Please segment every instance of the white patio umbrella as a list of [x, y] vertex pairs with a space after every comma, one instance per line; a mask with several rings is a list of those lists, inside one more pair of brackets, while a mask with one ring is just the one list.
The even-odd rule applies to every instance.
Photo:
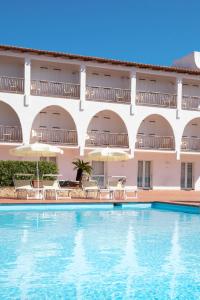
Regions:
[[132, 157], [130, 154], [122, 150], [120, 150], [109, 148], [107, 146], [107, 148], [92, 150], [94, 151], [89, 152], [87, 156], [85, 157], [89, 160], [96, 161], [102, 161], [106, 163], [105, 168], [105, 180], [107, 184], [107, 164], [108, 162], [125, 161], [131, 159]]
[[91, 160], [98, 161], [125, 161], [130, 159], [131, 158], [132, 158], [130, 154], [122, 150], [120, 150], [109, 148], [104, 148], [102, 149], [97, 149], [92, 151], [88, 153], [87, 158]]
[[47, 144], [37, 143], [33, 143], [35, 144], [25, 144], [16, 148], [12, 149], [9, 151], [11, 155], [21, 157], [33, 157], [37, 158], [36, 166], [37, 182], [37, 186], [39, 190], [39, 172], [38, 159], [41, 157], [53, 157], [57, 154], [63, 154], [63, 150], [55, 146]]

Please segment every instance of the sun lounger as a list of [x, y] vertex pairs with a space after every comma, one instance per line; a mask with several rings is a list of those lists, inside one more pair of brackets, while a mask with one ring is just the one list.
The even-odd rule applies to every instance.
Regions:
[[117, 198], [124, 200], [135, 199], [137, 199], [137, 188], [133, 186], [128, 186], [123, 184], [121, 180], [114, 180], [109, 182], [108, 189], [110, 192], [110, 198], [114, 199]]
[[123, 185], [121, 181], [122, 180], [111, 178], [111, 180], [109, 180], [107, 188], [109, 191], [110, 195], [110, 199], [114, 199], [118, 198], [121, 199], [125, 199], [125, 190]]
[[85, 193], [86, 198], [88, 197], [89, 193], [94, 193], [96, 194], [96, 198], [98, 197], [100, 190], [99, 186], [98, 185], [96, 180], [88, 180], [90, 181], [86, 181], [82, 182], [82, 186], [83, 190]]
[[31, 183], [31, 179], [13, 179], [15, 190], [17, 194], [17, 198], [20, 199], [25, 199], [23, 198], [30, 199], [37, 199], [38, 195], [38, 192], [43, 198], [43, 193], [42, 189], [33, 188]]
[[56, 200], [61, 199], [70, 198], [71, 200], [71, 193], [72, 189], [68, 188], [61, 188], [58, 180], [43, 180], [44, 197], [47, 198], [47, 195], [51, 195], [52, 198], [52, 193]]
[[137, 199], [138, 197], [138, 191], [136, 187], [134, 186], [126, 186], [124, 187], [125, 191], [125, 200], [133, 199]]

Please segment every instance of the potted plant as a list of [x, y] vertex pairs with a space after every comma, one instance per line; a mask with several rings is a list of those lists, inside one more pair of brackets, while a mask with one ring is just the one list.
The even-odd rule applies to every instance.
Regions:
[[84, 162], [83, 160], [77, 159], [77, 160], [72, 162], [74, 166], [74, 170], [77, 170], [76, 179], [76, 181], [79, 181], [81, 183], [83, 175], [83, 174], [87, 174], [90, 175], [92, 171], [92, 167], [89, 162]]

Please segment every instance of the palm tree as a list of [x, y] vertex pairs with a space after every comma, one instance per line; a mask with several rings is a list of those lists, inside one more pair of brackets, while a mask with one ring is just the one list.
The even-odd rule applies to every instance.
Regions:
[[84, 162], [83, 160], [77, 159], [77, 160], [72, 162], [74, 166], [74, 170], [77, 170], [76, 181], [80, 181], [81, 182], [83, 174], [84, 173], [88, 174], [89, 175], [90, 175], [92, 171], [92, 167], [89, 162]]

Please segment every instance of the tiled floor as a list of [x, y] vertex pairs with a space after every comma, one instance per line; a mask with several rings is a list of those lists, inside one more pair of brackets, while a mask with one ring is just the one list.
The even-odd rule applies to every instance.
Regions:
[[[200, 192], [194, 191], [154, 191], [152, 191], [142, 190], [138, 192], [138, 198], [136, 199], [130, 199], [125, 201], [126, 202], [153, 202], [157, 201], [161, 202], [180, 203], [190, 205], [200, 206]], [[52, 203], [105, 203], [112, 202], [110, 203], [119, 202], [125, 202], [123, 201], [125, 200], [116, 199], [112, 200], [106, 199], [98, 200], [100, 199], [91, 198], [87, 199], [83, 198], [77, 199], [78, 198], [55, 200], [23, 200], [12, 198], [14, 199], [0, 199], [0, 204], [12, 204], [21, 203], [19, 204], [26, 203], [47, 203], [45, 204]]]

